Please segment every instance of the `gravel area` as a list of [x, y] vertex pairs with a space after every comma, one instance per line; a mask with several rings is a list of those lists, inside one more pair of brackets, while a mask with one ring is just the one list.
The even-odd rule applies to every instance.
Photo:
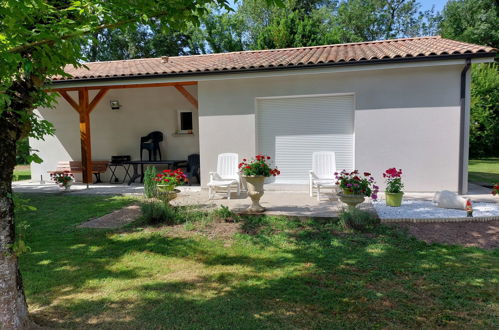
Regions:
[[488, 249], [493, 249], [499, 247], [499, 221], [489, 221], [487, 222], [465, 222], [443, 223], [399, 223], [394, 225], [407, 229], [408, 233], [420, 240], [430, 243], [439, 243], [483, 248]]
[[[386, 206], [385, 201], [378, 201], [373, 203], [374, 206], [378, 215], [381, 219], [415, 219], [456, 218], [466, 218], [466, 211], [454, 209], [446, 209], [437, 207], [432, 201], [411, 200], [403, 201], [402, 207], [394, 207]], [[499, 203], [473, 203], [473, 217], [486, 217], [499, 216]]]

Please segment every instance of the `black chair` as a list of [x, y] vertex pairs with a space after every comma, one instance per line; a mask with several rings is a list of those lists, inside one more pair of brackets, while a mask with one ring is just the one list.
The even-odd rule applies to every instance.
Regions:
[[192, 183], [192, 178], [195, 176], [199, 184], [200, 182], [200, 155], [198, 154], [192, 154], [188, 156], [187, 161], [187, 166], [186, 175], [189, 181], [189, 185], [193, 184]]
[[[163, 159], [162, 158], [159, 143], [163, 141], [164, 137], [163, 136], [163, 132], [155, 131], [148, 134], [147, 136], [141, 137], [140, 144], [140, 160], [143, 160], [142, 153], [143, 155], [143, 150], [147, 150], [149, 155], [149, 161], [154, 161]], [[159, 154], [159, 159], [157, 157]]]

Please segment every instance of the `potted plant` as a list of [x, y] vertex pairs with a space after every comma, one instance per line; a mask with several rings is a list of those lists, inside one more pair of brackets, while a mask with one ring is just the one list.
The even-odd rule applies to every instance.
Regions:
[[68, 171], [66, 171], [62, 173], [54, 173], [50, 174], [51, 178], [59, 187], [64, 189], [66, 191], [70, 190], [71, 185], [74, 180], [74, 178], [73, 174]]
[[245, 178], [248, 188], [248, 194], [253, 203], [247, 210], [251, 212], [262, 212], [266, 210], [258, 203], [264, 193], [264, 189], [263, 185], [266, 177], [275, 176], [279, 175], [280, 171], [276, 168], [271, 168], [270, 156], [262, 155], [258, 155], [251, 160], [244, 159], [239, 165], [243, 178]]
[[375, 181], [369, 172], [364, 172], [362, 176], [357, 169], [351, 172], [345, 170], [335, 173], [336, 180], [336, 185], [343, 191], [339, 193], [340, 200], [349, 206], [349, 208], [355, 208], [356, 206], [364, 201], [365, 197], [370, 197], [376, 201], [379, 188], [376, 184], [375, 186]]
[[175, 188], [181, 185], [186, 182], [186, 177], [182, 170], [178, 169], [174, 170], [167, 169], [162, 171], [161, 173], [158, 173], [154, 179], [157, 183], [156, 187], [157, 191], [158, 197], [162, 199], [167, 203], [176, 198], [178, 193], [181, 191]]
[[386, 200], [386, 205], [394, 207], [400, 207], [402, 202], [403, 195], [403, 191], [404, 186], [401, 179], [402, 169], [398, 170], [395, 168], [391, 168], [386, 170], [383, 176], [386, 180], [386, 188], [385, 192]]

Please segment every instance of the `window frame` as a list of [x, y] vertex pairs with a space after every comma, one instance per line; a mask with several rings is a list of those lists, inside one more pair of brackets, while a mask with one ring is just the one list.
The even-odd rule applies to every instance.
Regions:
[[[194, 119], [193, 121], [194, 116], [193, 112], [194, 111], [185, 109], [186, 110], [177, 110], [177, 133], [184, 134], [193, 134], [194, 126]], [[191, 127], [193, 127], [189, 130], [182, 130], [182, 113], [191, 113]]]

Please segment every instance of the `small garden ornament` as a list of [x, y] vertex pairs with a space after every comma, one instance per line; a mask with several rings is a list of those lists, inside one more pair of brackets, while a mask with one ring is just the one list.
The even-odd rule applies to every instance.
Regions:
[[499, 195], [499, 183], [497, 183], [493, 185], [492, 190], [492, 195], [497, 196], [495, 195]]
[[375, 183], [374, 179], [369, 172], [364, 172], [362, 176], [357, 169], [351, 172], [344, 170], [339, 173], [335, 172], [336, 180], [336, 185], [343, 191], [338, 194], [340, 196], [340, 200], [351, 208], [355, 208], [356, 206], [364, 201], [365, 197], [370, 197], [376, 201], [379, 188]]
[[64, 191], [69, 191], [73, 181], [74, 181], [74, 177], [73, 174], [68, 171], [61, 173], [56, 173], [50, 174], [51, 178], [59, 187], [64, 189]]
[[259, 154], [253, 159], [249, 161], [245, 158], [239, 165], [243, 177], [246, 181], [248, 189], [248, 194], [253, 203], [247, 210], [250, 212], [262, 212], [266, 209], [260, 205], [259, 202], [264, 193], [264, 181], [266, 177], [275, 176], [279, 175], [280, 171], [276, 168], [272, 168], [271, 165], [270, 156], [262, 155]]
[[473, 217], [473, 209], [472, 204], [470, 199], [467, 199], [466, 206], [467, 217]]
[[158, 197], [167, 203], [176, 198], [180, 190], [175, 188], [179, 186], [186, 182], [186, 177], [182, 170], [178, 169], [173, 171], [173, 170], [168, 169], [161, 172], [162, 173], [158, 173], [154, 179], [157, 183], [157, 191]]
[[402, 173], [402, 169], [397, 170], [396, 168], [391, 168], [386, 170], [383, 176], [386, 180], [386, 188], [385, 193], [386, 201], [386, 205], [393, 207], [400, 207], [402, 203], [404, 183], [403, 185], [401, 178]]

